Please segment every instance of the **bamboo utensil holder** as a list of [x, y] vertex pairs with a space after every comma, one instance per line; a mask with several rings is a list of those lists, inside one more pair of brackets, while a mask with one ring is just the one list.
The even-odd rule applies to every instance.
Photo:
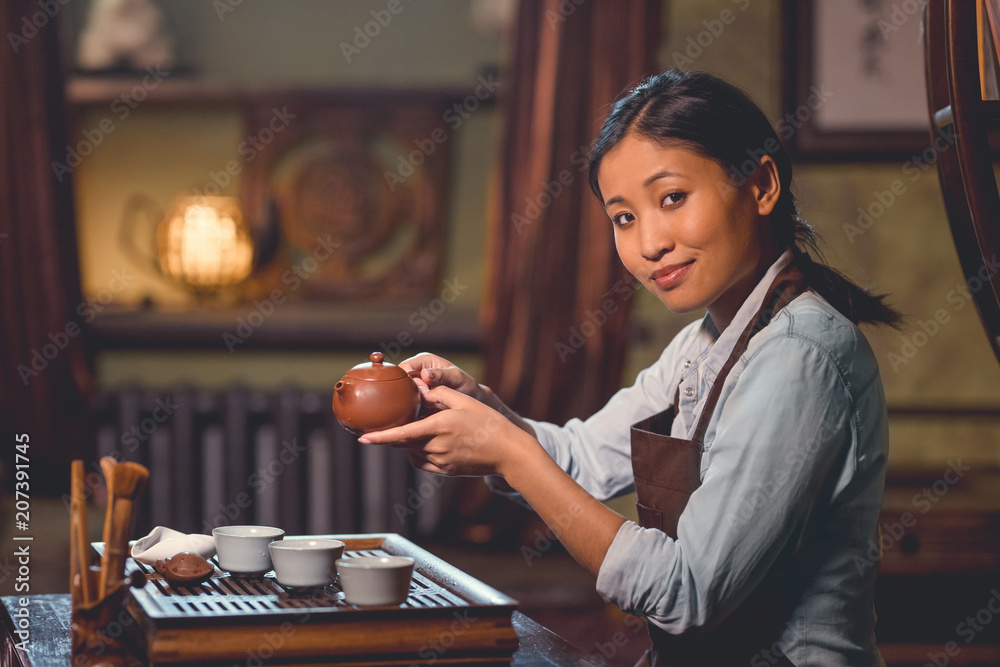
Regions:
[[124, 582], [123, 574], [132, 522], [134, 500], [145, 486], [149, 474], [147, 469], [135, 463], [116, 464], [112, 458], [101, 462], [109, 491], [109, 506], [103, 530], [110, 546], [102, 555], [100, 569], [90, 566], [90, 547], [87, 527], [83, 461], [77, 459], [71, 463], [71, 508], [70, 585], [72, 602], [71, 625], [71, 645], [74, 665], [85, 665], [89, 667], [123, 667], [138, 663], [128, 655], [120, 629], [126, 591], [130, 585], [141, 586], [147, 580], [140, 574]]

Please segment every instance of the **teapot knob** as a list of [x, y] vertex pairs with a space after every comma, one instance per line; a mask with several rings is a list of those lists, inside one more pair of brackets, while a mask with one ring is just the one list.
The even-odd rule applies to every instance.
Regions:
[[384, 358], [384, 354], [381, 352], [373, 352], [370, 356], [370, 360], [373, 365], [382, 365]]

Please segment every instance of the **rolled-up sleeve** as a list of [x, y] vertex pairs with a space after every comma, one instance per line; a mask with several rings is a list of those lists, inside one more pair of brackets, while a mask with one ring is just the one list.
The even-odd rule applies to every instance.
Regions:
[[[630, 426], [634, 423], [670, 407], [683, 351], [700, 325], [700, 320], [686, 326], [664, 350], [657, 362], [640, 372], [632, 386], [618, 391], [603, 408], [586, 420], [572, 419], [562, 426], [528, 419], [535, 431], [538, 441], [553, 460], [589, 493], [599, 500], [607, 500], [635, 490], [631, 462]], [[518, 499], [517, 494], [512, 494], [487, 477], [487, 484], [495, 491]]]
[[855, 436], [852, 393], [834, 359], [820, 344], [803, 337], [782, 333], [751, 347], [727, 378], [722, 400], [709, 427], [708, 465], [700, 487], [693, 493], [679, 521], [677, 541], [661, 532], [626, 522], [619, 530], [599, 570], [597, 592], [629, 613], [644, 616], [668, 632], [678, 634], [696, 627], [711, 628], [742, 603], [760, 583], [786, 547], [794, 547], [802, 535], [818, 498], [825, 493], [828, 500], [845, 467], [851, 465]]

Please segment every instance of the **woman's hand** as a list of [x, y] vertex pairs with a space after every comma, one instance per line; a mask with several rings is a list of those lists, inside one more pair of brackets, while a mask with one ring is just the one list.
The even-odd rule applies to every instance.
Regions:
[[531, 452], [533, 446], [537, 453], [544, 453], [538, 443], [503, 415], [479, 401], [448, 386], [438, 386], [432, 389], [422, 389], [424, 402], [441, 407], [438, 412], [406, 425], [364, 435], [358, 441], [364, 444], [388, 444], [405, 450], [412, 464], [418, 469], [450, 476], [479, 476], [503, 473], [510, 462]]
[[[507, 406], [486, 386], [478, 383], [473, 377], [457, 366], [446, 359], [429, 353], [422, 353], [401, 362], [399, 366], [408, 372], [416, 370], [420, 371], [420, 377], [413, 380], [422, 388], [431, 389], [439, 387], [447, 387], [457, 392], [473, 398], [498, 412], [519, 428], [534, 437], [535, 433], [534, 428]], [[442, 405], [435, 403], [424, 394], [423, 401], [425, 413], [433, 413], [442, 409]]]
[[422, 353], [403, 361], [398, 365], [406, 371], [420, 371], [418, 384], [430, 388], [445, 386], [481, 401], [482, 388], [473, 377], [451, 362], [441, 357], [428, 353]]

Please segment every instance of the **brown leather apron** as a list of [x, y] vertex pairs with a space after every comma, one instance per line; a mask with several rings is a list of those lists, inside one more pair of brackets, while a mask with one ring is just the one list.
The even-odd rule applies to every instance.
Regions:
[[[676, 539], [678, 522], [690, 496], [701, 484], [701, 460], [705, 433], [729, 372], [746, 350], [751, 336], [768, 324], [776, 313], [806, 289], [803, 275], [793, 262], [784, 268], [775, 278], [761, 307], [741, 335], [714, 382], [702, 410], [692, 440], [670, 437], [676, 407], [679, 403], [679, 386], [671, 408], [636, 423], [631, 429], [631, 449], [639, 522], [642, 527], [657, 529]], [[772, 575], [731, 615], [707, 632], [693, 631], [684, 635], [672, 635], [651, 624], [648, 628], [653, 644], [652, 651], [638, 664], [666, 667], [749, 665], [754, 657], [772, 649], [785, 628], [796, 583], [778, 575]], [[769, 665], [792, 665], [782, 656], [778, 663], [768, 660]], [[716, 526], [706, 525], [699, 529], [714, 530]]]

